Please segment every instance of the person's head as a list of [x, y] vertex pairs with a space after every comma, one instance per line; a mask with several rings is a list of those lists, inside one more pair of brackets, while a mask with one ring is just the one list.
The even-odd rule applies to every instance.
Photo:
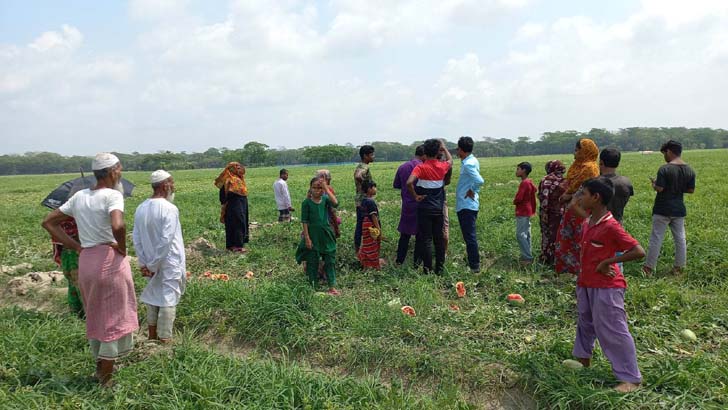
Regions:
[[674, 140], [670, 140], [661, 145], [660, 151], [663, 155], [666, 162], [669, 162], [677, 158], [681, 157], [682, 149], [682, 144], [679, 142]]
[[621, 158], [621, 154], [619, 150], [615, 148], [606, 148], [601, 151], [599, 158], [600, 160], [600, 169], [609, 168], [616, 168], [619, 166]]
[[174, 201], [175, 190], [174, 179], [166, 170], [155, 170], [150, 177], [150, 181], [155, 197], [166, 198], [170, 203]]
[[531, 171], [532, 171], [532, 167], [530, 163], [528, 162], [522, 162], [517, 165], [516, 172], [516, 176], [522, 178], [527, 178]]
[[98, 182], [104, 186], [123, 192], [123, 188], [121, 184], [122, 166], [118, 158], [114, 154], [108, 153], [98, 153], [95, 157], [92, 163], [92, 169], [94, 176]]
[[372, 197], [376, 195], [377, 191], [377, 184], [373, 181], [363, 181], [361, 186], [362, 190], [368, 197]]
[[614, 194], [614, 187], [612, 182], [609, 178], [603, 177], [598, 177], [587, 180], [583, 183], [581, 189], [580, 198], [579, 200], [582, 207], [587, 210], [592, 210], [607, 206]]
[[595, 142], [591, 139], [583, 138], [578, 141], [575, 146], [574, 157], [576, 161], [583, 162], [596, 162], [599, 155], [599, 151], [597, 146]]
[[330, 184], [332, 179], [330, 171], [327, 169], [316, 170], [316, 176], [320, 178], [324, 178], [325, 179], [327, 184]]
[[423, 146], [424, 154], [427, 159], [435, 159], [438, 157], [441, 146], [441, 141], [437, 139], [429, 139], [424, 142]]
[[370, 163], [374, 161], [374, 157], [375, 157], [374, 153], [375, 151], [374, 147], [370, 145], [364, 145], [360, 147], [359, 152], [360, 157], [362, 162], [365, 163]]
[[284, 168], [285, 169], [280, 169], [279, 174], [280, 179], [287, 181], [288, 177], [288, 170]]
[[244, 177], [245, 173], [245, 167], [241, 164], [238, 162], [229, 162], [226, 166], [226, 168], [231, 175], [237, 176], [241, 178]]
[[559, 160], [551, 160], [546, 163], [545, 170], [547, 174], [563, 174], [566, 170], [566, 169], [563, 163]]
[[424, 145], [418, 145], [415, 150], [415, 157], [421, 160], [424, 158]]
[[323, 195], [323, 190], [324, 192], [323, 185], [324, 185], [322, 180], [320, 177], [316, 176], [311, 179], [309, 192], [311, 193], [311, 197], [315, 199], [320, 199]]
[[457, 143], [457, 154], [460, 159], [464, 159], [465, 158], [472, 153], [474, 144], [472, 137], [464, 136], [460, 137]]

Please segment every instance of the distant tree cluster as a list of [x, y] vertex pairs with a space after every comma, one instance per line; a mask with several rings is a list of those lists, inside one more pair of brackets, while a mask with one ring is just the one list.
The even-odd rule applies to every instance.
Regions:
[[[546, 132], [536, 141], [524, 136], [516, 139], [484, 137], [476, 140], [474, 154], [479, 157], [519, 156], [547, 154], [562, 154], [572, 152], [576, 141], [581, 138], [592, 138], [600, 147], [613, 146], [625, 151], [657, 150], [664, 141], [671, 139], [680, 141], [685, 149], [728, 148], [728, 131], [723, 129], [675, 127], [669, 128], [651, 128], [636, 127], [610, 131], [603, 129], [593, 129], [587, 132], [569, 131]], [[260, 142], [252, 141], [237, 149], [211, 148], [201, 153], [193, 153], [164, 151], [150, 154], [134, 152], [130, 154], [117, 153], [126, 170], [138, 170], [149, 171], [162, 168], [170, 170], [189, 169], [219, 168], [232, 161], [240, 162], [249, 167], [355, 162], [359, 160], [357, 147], [351, 144], [339, 145], [308, 146], [296, 149], [274, 148]], [[90, 170], [90, 158], [82, 156], [67, 156], [46, 152], [31, 152], [21, 155], [0, 155], [0, 175], [65, 173]], [[374, 141], [369, 143], [376, 148], [377, 161], [403, 161], [411, 158], [420, 140], [408, 145], [396, 142]], [[447, 147], [454, 150], [456, 143], [448, 140]]]

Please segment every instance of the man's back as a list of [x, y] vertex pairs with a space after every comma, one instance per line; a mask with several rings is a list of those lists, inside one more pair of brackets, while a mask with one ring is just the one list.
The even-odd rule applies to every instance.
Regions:
[[607, 207], [617, 221], [621, 222], [623, 218], [624, 210], [631, 196], [634, 196], [634, 190], [630, 180], [625, 176], [614, 174], [605, 174], [604, 176], [612, 181], [614, 188], [614, 194]]
[[691, 192], [695, 187], [696, 174], [688, 164], [680, 164], [668, 163], [659, 168], [655, 182], [655, 186], [662, 188], [662, 191], [658, 192], [656, 196], [653, 208], [653, 214], [675, 217], [682, 217], [686, 216], [686, 211], [683, 199], [684, 192]]

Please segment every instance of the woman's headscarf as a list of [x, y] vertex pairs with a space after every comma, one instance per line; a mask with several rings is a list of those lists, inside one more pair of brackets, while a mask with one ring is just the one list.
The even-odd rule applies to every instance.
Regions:
[[214, 183], [217, 188], [224, 188], [226, 193], [230, 192], [247, 197], [247, 187], [244, 178], [243, 173], [238, 170], [242, 165], [237, 162], [229, 162], [227, 165], [216, 179]]
[[[554, 205], [558, 205], [558, 198], [563, 190], [561, 186], [565, 180], [563, 175], [566, 169], [562, 162], [559, 160], [552, 160], [547, 162], [545, 167], [547, 174], [542, 180], [539, 186], [539, 198], [542, 209], [548, 210], [554, 207]], [[553, 205], [551, 202], [553, 198]]]
[[570, 166], [566, 177], [568, 181], [568, 187], [566, 191], [567, 194], [572, 194], [578, 190], [584, 181], [599, 176], [599, 168], [597, 160], [599, 153], [598, 147], [593, 140], [584, 138], [579, 140], [579, 147], [575, 154], [575, 162]]

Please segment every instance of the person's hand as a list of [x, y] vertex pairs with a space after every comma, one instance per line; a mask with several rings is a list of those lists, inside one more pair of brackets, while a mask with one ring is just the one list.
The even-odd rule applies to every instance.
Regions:
[[570, 194], [566, 194], [566, 193], [560, 196], [559, 201], [561, 203], [567, 203], [571, 201], [572, 197], [572, 195]]
[[413, 198], [417, 201], [415, 202], [420, 202], [424, 200], [426, 196], [427, 195], [415, 195], [415, 198]]
[[126, 254], [126, 250], [125, 248], [121, 248], [118, 243], [111, 243], [110, 246], [121, 255], [123, 256], [127, 256]]
[[307, 249], [311, 250], [313, 247], [312, 241], [311, 241], [310, 237], [306, 237], [305, 240], [305, 245]]
[[152, 272], [145, 266], [144, 266], [140, 268], [142, 276], [145, 277], [152, 277], [154, 274], [154, 272]]
[[474, 199], [475, 194], [473, 190], [471, 189], [470, 189], [466, 192], [465, 197], [465, 198], [469, 198]]
[[615, 277], [616, 273], [616, 272], [610, 263], [607, 263], [607, 260], [606, 260], [599, 263], [596, 268], [597, 272], [601, 273], [611, 278]]
[[292, 207], [290, 207], [288, 208], [289, 212], [295, 212], [295, 209]]

